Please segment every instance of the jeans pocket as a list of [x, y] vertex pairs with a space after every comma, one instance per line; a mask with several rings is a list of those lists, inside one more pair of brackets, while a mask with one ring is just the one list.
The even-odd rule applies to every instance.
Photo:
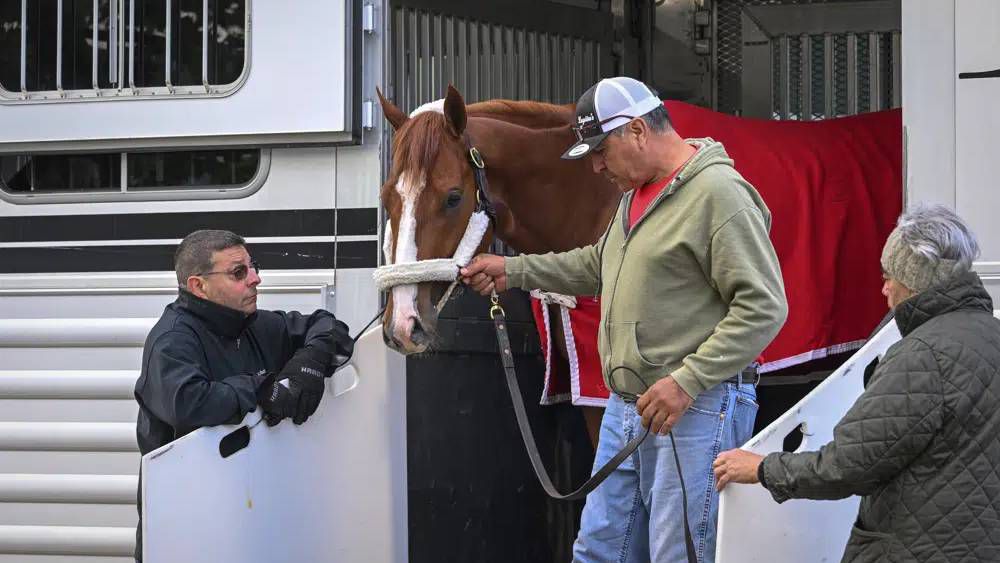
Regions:
[[733, 431], [733, 444], [739, 447], [746, 443], [752, 437], [757, 413], [760, 407], [756, 401], [755, 392], [737, 389], [734, 403], [732, 433]]
[[690, 412], [719, 418], [723, 410], [723, 404], [727, 399], [724, 385], [720, 385], [703, 392], [697, 396], [689, 409]]

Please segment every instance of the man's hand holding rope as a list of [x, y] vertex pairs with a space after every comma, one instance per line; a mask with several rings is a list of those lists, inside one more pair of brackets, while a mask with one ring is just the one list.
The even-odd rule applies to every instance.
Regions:
[[488, 254], [480, 254], [472, 259], [468, 265], [460, 270], [462, 282], [481, 295], [488, 296], [495, 292], [500, 293], [508, 289], [504, 257]]
[[668, 376], [656, 382], [638, 398], [636, 405], [637, 412], [642, 418], [642, 425], [654, 433], [665, 435], [674, 427], [693, 402], [692, 398], [680, 387], [672, 377]]

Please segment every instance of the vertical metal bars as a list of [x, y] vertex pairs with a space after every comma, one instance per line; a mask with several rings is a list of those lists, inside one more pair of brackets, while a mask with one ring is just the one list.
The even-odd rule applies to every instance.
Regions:
[[129, 0], [129, 35], [128, 43], [129, 45], [129, 85], [130, 89], [135, 90], [135, 67], [136, 69], [135, 56], [135, 4], [137, 0]]
[[447, 56], [447, 76], [446, 78], [447, 84], [459, 84], [459, 68], [458, 61], [460, 57], [459, 51], [459, 47], [456, 43], [456, 32], [455, 19], [449, 16], [446, 21], [444, 27], [446, 36], [445, 45]]
[[774, 38], [771, 88], [773, 114], [776, 119], [823, 119], [901, 106], [901, 36], [899, 32], [885, 33], [867, 32], [860, 34], [853, 33], [814, 35], [783, 35]]
[[444, 61], [445, 55], [444, 51], [443, 30], [443, 17], [435, 17], [432, 24], [434, 40], [433, 61], [432, 70], [433, 74], [432, 89], [436, 91], [436, 95], [444, 95], [447, 88], [447, 83], [444, 77], [444, 70], [445, 66]]
[[859, 83], [857, 73], [857, 49], [858, 45], [857, 36], [853, 33], [847, 35], [847, 111], [848, 115], [853, 115], [858, 113]]
[[518, 65], [517, 82], [518, 86], [517, 97], [527, 99], [532, 99], [529, 89], [530, 81], [529, 73], [528, 50], [527, 32], [523, 29], [516, 30], [516, 44]]
[[874, 32], [870, 32], [868, 40], [869, 50], [869, 79], [870, 83], [869, 92], [869, 106], [868, 111], [878, 111], [883, 107], [882, 98], [882, 93], [883, 89], [880, 65], [881, 63], [881, 47], [878, 34]]
[[[64, 0], [56, 0], [49, 5], [55, 10], [32, 11], [34, 0], [20, 0], [20, 15], [19, 72], [20, 97], [25, 100], [61, 97], [82, 98], [138, 94], [135, 74], [138, 66], [136, 40], [136, 0], [107, 0], [108, 12], [102, 12], [104, 0], [92, 0], [89, 12], [91, 30], [81, 30], [85, 39], [91, 42], [89, 49], [91, 59], [89, 84], [82, 75], [86, 68], [77, 68], [80, 57], [86, 57], [88, 49], [78, 50], [76, 44], [79, 2], [69, 3]], [[434, 19], [433, 35], [425, 29], [425, 36], [435, 38], [439, 44], [425, 43], [423, 48], [431, 50], [418, 59], [425, 65], [432, 65], [421, 84], [425, 92], [438, 89], [437, 84], [446, 85], [456, 72], [454, 59], [447, 51], [455, 48], [452, 23], [444, 30], [445, 20], [433, 15]], [[164, 81], [162, 85], [154, 84], [142, 85], [162, 89], [172, 94], [188, 94], [196, 92], [173, 83], [187, 69], [185, 60], [173, 52], [176, 46], [180, 52], [182, 36], [173, 16], [180, 13], [178, 0], [164, 0], [163, 4], [154, 4], [165, 11], [164, 40]], [[212, 41], [209, 0], [201, 0], [201, 79], [205, 93], [212, 93], [209, 50]], [[34, 31], [37, 23], [29, 18], [46, 17], [43, 28], [53, 31], [42, 37], [28, 38], [28, 26]], [[35, 44], [31, 55], [41, 53], [45, 60], [29, 59], [29, 39]], [[105, 62], [108, 66], [106, 79], [101, 76]], [[48, 41], [42, 49], [36, 44], [40, 41]], [[100, 27], [106, 22], [107, 36]], [[11, 85], [9, 89], [16, 91], [19, 85]], [[54, 57], [48, 48], [54, 48]]]
[[92, 88], [99, 94], [99, 73], [98, 56], [99, 58], [98, 44], [99, 0], [92, 0], [92, 77]]
[[831, 117], [835, 115], [834, 47], [833, 34], [826, 33], [823, 37], [823, 96], [824, 106], [823, 117]]
[[[125, 72], [125, 27], [124, 23], [125, 3], [126, 0], [118, 0], [118, 16], [123, 20], [118, 22], [117, 33], [118, 38], [117, 53], [117, 79], [119, 92], [124, 88]], [[128, 0], [133, 3], [136, 0]]]
[[475, 101], [483, 99], [479, 89], [480, 63], [480, 50], [479, 25], [474, 22], [470, 23], [464, 22], [462, 26], [468, 28], [468, 42], [470, 49], [467, 56], [468, 64], [468, 72], [466, 76], [466, 83], [465, 88], [468, 92], [466, 95], [468, 100]]
[[57, 0], [57, 19], [56, 58], [56, 89], [62, 94], [62, 74], [63, 40], [63, 0]]
[[801, 120], [811, 120], [812, 116], [812, 73], [811, 62], [812, 64], [811, 49], [812, 40], [809, 35], [804, 34], [800, 36], [800, 63], [801, 67], [800, 74], [801, 85], [800, 90], [800, 98]]
[[[172, 0], [166, 0], [165, 5], [166, 12], [165, 15], [165, 79], [165, 85], [171, 92], [173, 91], [171, 74], [172, 58]], [[131, 66], [135, 66], [133, 61]], [[130, 1], [134, 3], [135, 0]]]
[[210, 89], [208, 75], [208, 57], [209, 35], [208, 0], [203, 0], [202, 13], [202, 82], [207, 93]]
[[109, 52], [109, 63], [108, 67], [110, 84], [117, 85], [118, 81], [118, 32], [119, 28], [118, 13], [118, 7], [120, 0], [110, 0], [109, 37], [108, 54]]
[[[456, 59], [456, 69], [455, 82], [457, 88], [469, 84], [469, 65], [468, 44], [467, 40], [468, 34], [468, 27], [464, 20], [457, 19], [453, 19], [457, 34], [457, 43], [454, 51]], [[462, 94], [468, 95], [467, 91]]]
[[21, 5], [21, 16], [20, 37], [21, 41], [20, 58], [20, 83], [22, 95], [27, 95], [26, 78], [26, 52], [27, 48], [26, 41], [27, 17], [27, 0], [22, 0]]
[[409, 33], [407, 39], [408, 54], [407, 61], [409, 65], [409, 86], [407, 90], [407, 98], [405, 104], [406, 112], [416, 108], [419, 96], [418, 61], [418, 53], [419, 45], [417, 41], [418, 33], [418, 24], [417, 13], [414, 11], [409, 14], [407, 25]]
[[473, 24], [479, 26], [479, 37], [481, 41], [480, 62], [480, 73], [477, 77], [480, 87], [480, 99], [489, 99], [494, 97], [492, 93], [492, 84], [491, 80], [493, 67], [492, 62], [492, 34], [489, 25], [485, 23]]
[[542, 79], [540, 47], [538, 34], [531, 30], [528, 34], [528, 53], [531, 69], [529, 73], [529, 99], [542, 99]]
[[432, 100], [433, 81], [433, 64], [431, 46], [432, 44], [430, 34], [430, 14], [423, 12], [419, 14], [420, 26], [420, 53], [418, 71], [418, 75], [420, 79], [420, 96], [417, 101], [417, 105], [426, 103]]
[[600, 45], [597, 41], [460, 18], [400, 5], [393, 10], [391, 77], [394, 100], [404, 111], [411, 111], [420, 105], [441, 97], [449, 84], [454, 84], [462, 93], [468, 103], [494, 98], [529, 99], [562, 103], [575, 100], [578, 95], [601, 76]]
[[779, 60], [778, 71], [779, 75], [778, 80], [779, 87], [778, 94], [780, 101], [780, 119], [789, 119], [791, 112], [791, 59], [790, 38], [782, 35], [779, 39]]

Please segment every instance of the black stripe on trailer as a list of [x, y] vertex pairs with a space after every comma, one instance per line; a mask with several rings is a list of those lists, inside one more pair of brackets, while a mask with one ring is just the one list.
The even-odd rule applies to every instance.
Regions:
[[[148, 245], [110, 246], [81, 246], [0, 248], [0, 274], [138, 271], [172, 271], [176, 245]], [[341, 269], [376, 268], [379, 251], [377, 241], [367, 241], [344, 241], [337, 244], [335, 260], [335, 246], [333, 242], [254, 243], [247, 246], [255, 260], [259, 262], [263, 271], [278, 269]]]
[[6, 217], [0, 220], [0, 242], [89, 241], [105, 241], [163, 239], [179, 239], [196, 230], [208, 228], [229, 230], [244, 237], [356, 236], [376, 235], [378, 226], [377, 207], [363, 208], [272, 210], [175, 213], [159, 213]]

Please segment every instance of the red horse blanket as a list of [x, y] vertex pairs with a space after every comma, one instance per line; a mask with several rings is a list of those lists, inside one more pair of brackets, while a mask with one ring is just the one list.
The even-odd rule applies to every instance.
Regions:
[[[782, 268], [790, 315], [781, 331], [762, 354], [762, 371], [772, 371], [858, 348], [888, 310], [880, 289], [882, 281], [879, 260], [882, 247], [902, 207], [902, 134], [901, 109], [815, 122], [774, 121], [740, 118], [669, 100], [665, 105], [678, 132], [685, 137], [710, 137], [722, 142], [741, 174], [758, 189], [773, 215], [771, 237]], [[574, 404], [603, 405], [607, 396], [596, 351], [596, 340], [599, 306], [592, 297], [580, 297], [577, 309], [563, 310], [562, 320], [567, 336], [567, 349], [575, 349], [575, 356], [570, 357], [568, 373], [561, 374], [548, 339], [549, 314], [533, 300], [544, 350], [548, 351], [544, 402], [570, 398]]]

